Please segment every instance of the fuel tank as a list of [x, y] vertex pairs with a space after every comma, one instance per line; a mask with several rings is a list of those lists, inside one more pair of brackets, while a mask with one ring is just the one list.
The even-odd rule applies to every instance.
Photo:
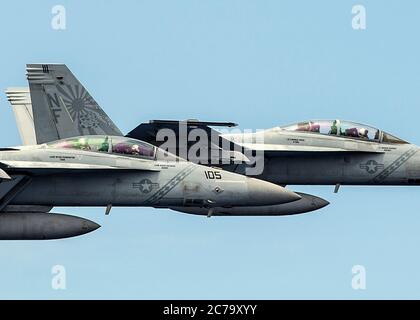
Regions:
[[43, 240], [67, 238], [82, 235], [98, 229], [100, 226], [94, 222], [84, 218], [62, 214], [51, 213], [21, 212], [16, 213], [2, 212], [0, 215], [0, 240]]

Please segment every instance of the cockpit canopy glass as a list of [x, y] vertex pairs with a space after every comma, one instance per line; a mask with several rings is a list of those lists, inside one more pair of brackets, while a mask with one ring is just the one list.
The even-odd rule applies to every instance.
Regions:
[[110, 136], [83, 136], [79, 137], [70, 138], [53, 142], [47, 144], [47, 147], [52, 148], [60, 148], [82, 150], [86, 151], [110, 153], [146, 158], [154, 158], [155, 156], [156, 148], [152, 145], [142, 141], [124, 137]]
[[283, 127], [281, 129], [288, 131], [318, 133], [320, 134], [338, 136], [363, 140], [376, 142], [391, 143], [396, 143], [403, 144], [407, 142], [377, 129], [369, 126], [357, 123], [337, 120], [314, 120], [299, 123]]
[[338, 131], [340, 136], [370, 140], [375, 141], [379, 141], [380, 136], [379, 135], [380, 131], [378, 129], [364, 125], [356, 123], [349, 122], [343, 121], [344, 122], [340, 122], [339, 129]]

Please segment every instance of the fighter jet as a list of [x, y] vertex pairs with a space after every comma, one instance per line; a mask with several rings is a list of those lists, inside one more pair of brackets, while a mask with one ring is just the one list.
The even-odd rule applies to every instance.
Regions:
[[[183, 127], [186, 134], [198, 129], [212, 132], [212, 142], [206, 142], [205, 145], [215, 144], [227, 151], [235, 150], [248, 154], [253, 153], [257, 154], [253, 162], [246, 161], [234, 164], [229, 163], [219, 164], [222, 169], [246, 175], [248, 168], [256, 163], [262, 163], [261, 170], [254, 177], [280, 185], [333, 185], [336, 194], [341, 185], [391, 185], [395, 186], [420, 185], [420, 154], [417, 146], [377, 128], [363, 124], [335, 119], [336, 120], [310, 120], [251, 133], [220, 133], [209, 127], [217, 125], [234, 126], [236, 124], [201, 122], [197, 120], [187, 121], [153, 120], [148, 123], [143, 123], [127, 134], [131, 137], [141, 137], [157, 146], [163, 144], [157, 137], [157, 133], [167, 128], [175, 129]], [[283, 204], [273, 208], [267, 207], [254, 210], [263, 213], [291, 214], [295, 212], [289, 208], [300, 204], [296, 202], [295, 204]], [[225, 214], [235, 214], [237, 210], [245, 211], [241, 208], [221, 208], [216, 210]], [[201, 209], [177, 208], [183, 212], [199, 212]], [[176, 144], [181, 146], [182, 142], [177, 138]], [[203, 162], [211, 162], [210, 157]]]
[[[40, 239], [82, 234], [93, 230], [98, 227], [95, 223], [75, 217], [74, 222], [67, 216], [47, 214], [53, 207], [66, 206], [106, 206], [108, 214], [112, 206], [146, 206], [159, 208], [176, 207], [194, 207], [207, 209], [207, 215], [211, 215], [214, 208], [224, 207], [257, 206], [276, 205], [300, 200], [301, 196], [280, 186], [271, 183], [218, 169], [211, 168], [183, 160], [149, 144], [138, 140], [123, 137], [102, 135], [69, 138], [39, 145], [0, 149], [1, 200], [0, 205], [0, 239]], [[39, 223], [43, 218], [46, 224], [40, 227]], [[2, 215], [11, 211], [14, 215]], [[16, 219], [17, 215], [23, 219]]]
[[[217, 137], [216, 142], [228, 141], [227, 152], [232, 148], [248, 154], [252, 152], [259, 154], [253, 162], [262, 161], [264, 165], [262, 171], [255, 176], [261, 179], [281, 185], [334, 185], [336, 193], [340, 185], [420, 185], [420, 154], [417, 146], [377, 128], [368, 125], [335, 119], [337, 120], [317, 120], [305, 121], [294, 124], [277, 127], [253, 133], [235, 133], [229, 134], [212, 133]], [[208, 122], [190, 121], [179, 121], [153, 120], [148, 123], [143, 123], [129, 133], [129, 137], [141, 137], [157, 146], [163, 143], [156, 140], [156, 133], [168, 127], [187, 126], [187, 131], [199, 129], [216, 131], [208, 128]], [[246, 161], [237, 165], [228, 164], [220, 165], [226, 170], [246, 175], [246, 169], [253, 164]]]
[[[264, 171], [255, 177], [282, 185], [334, 185], [336, 193], [341, 185], [420, 185], [420, 154], [417, 146], [377, 128], [363, 124], [336, 119], [334, 120], [312, 120], [274, 128], [251, 134], [231, 134], [223, 135], [224, 138], [247, 149], [258, 150], [263, 154], [265, 161]], [[263, 143], [248, 143], [251, 141], [263, 141]], [[240, 173], [241, 169], [233, 171]]]
[[[316, 197], [296, 193], [278, 185], [221, 169], [193, 163], [143, 141], [123, 136], [117, 128], [84, 88], [63, 65], [30, 65], [27, 70], [31, 88], [29, 100], [26, 89], [8, 89], [8, 97], [14, 108], [22, 136], [27, 145], [0, 149], [0, 240], [53, 239], [75, 236], [90, 232], [100, 227], [95, 223], [83, 218], [49, 213], [53, 207], [68, 206], [104, 206], [108, 215], [114, 206], [140, 206], [181, 209], [196, 208], [196, 213], [209, 216], [224, 214], [219, 208], [245, 208], [239, 215], [249, 214], [250, 208], [271, 207], [294, 202], [301, 203], [298, 209], [291, 208], [301, 212], [304, 205], [308, 209], [327, 205], [325, 201]], [[38, 101], [36, 109], [31, 102]], [[23, 128], [22, 123], [30, 124]]]

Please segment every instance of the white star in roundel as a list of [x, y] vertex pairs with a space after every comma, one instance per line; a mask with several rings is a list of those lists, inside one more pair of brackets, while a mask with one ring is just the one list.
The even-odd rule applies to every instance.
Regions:
[[152, 189], [152, 182], [149, 180], [147, 179], [141, 180], [139, 188], [142, 193], [149, 193]]
[[367, 164], [368, 173], [369, 172], [376, 172], [377, 168], [377, 164], [375, 163], [370, 162], [370, 163]]

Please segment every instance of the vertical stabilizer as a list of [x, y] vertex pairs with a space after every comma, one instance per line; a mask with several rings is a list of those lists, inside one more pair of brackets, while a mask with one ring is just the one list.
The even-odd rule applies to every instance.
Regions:
[[16, 121], [17, 126], [20, 134], [23, 145], [33, 145], [37, 144], [34, 125], [30, 92], [28, 87], [21, 88], [7, 88], [5, 92], [8, 100], [12, 106]]
[[83, 135], [122, 135], [121, 131], [119, 130], [108, 116], [101, 108], [89, 93], [64, 64], [27, 64], [27, 78], [29, 83], [32, 106], [34, 125], [37, 143], [42, 143], [54, 140]]

